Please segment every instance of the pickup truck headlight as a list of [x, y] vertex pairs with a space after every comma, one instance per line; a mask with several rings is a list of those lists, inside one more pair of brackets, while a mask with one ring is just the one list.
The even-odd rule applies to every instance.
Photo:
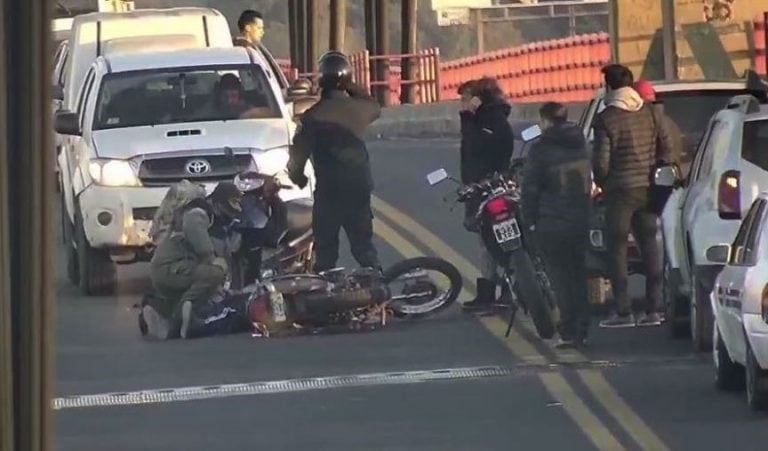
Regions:
[[122, 160], [102, 160], [91, 160], [88, 167], [90, 176], [96, 184], [104, 186], [117, 187], [133, 187], [142, 186], [130, 162]]
[[[258, 153], [253, 156], [258, 173], [274, 176], [283, 185], [292, 187], [293, 183], [288, 176], [286, 167], [289, 160], [289, 150], [288, 146], [281, 146]], [[311, 190], [314, 182], [314, 176], [310, 159], [307, 163], [305, 172], [310, 180], [310, 188]]]

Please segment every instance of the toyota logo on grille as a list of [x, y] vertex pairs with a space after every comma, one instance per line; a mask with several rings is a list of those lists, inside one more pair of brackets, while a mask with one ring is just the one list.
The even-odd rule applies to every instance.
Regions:
[[196, 159], [194, 160], [190, 160], [186, 165], [186, 170], [188, 174], [195, 175], [202, 175], [211, 172], [211, 166], [209, 162], [205, 160], [201, 159]]

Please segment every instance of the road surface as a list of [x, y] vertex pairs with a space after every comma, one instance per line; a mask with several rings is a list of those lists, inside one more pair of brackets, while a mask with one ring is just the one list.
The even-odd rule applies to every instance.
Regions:
[[[509, 339], [503, 339], [504, 322], [496, 317], [474, 318], [455, 308], [427, 321], [400, 323], [376, 333], [263, 340], [244, 335], [183, 342], [145, 342], [140, 339], [132, 306], [148, 286], [146, 264], [120, 268], [119, 295], [106, 298], [82, 298], [65, 280], [64, 256], [60, 253], [58, 282], [57, 405], [58, 449], [67, 451], [110, 450], [389, 450], [721, 450], [765, 450], [768, 442], [768, 416], [749, 413], [743, 394], [715, 391], [709, 354], [695, 354], [687, 341], [669, 341], [661, 328], [608, 331], [593, 328], [587, 351], [556, 351], [534, 336], [529, 320], [520, 321]], [[450, 186], [428, 187], [423, 175], [441, 166], [457, 174], [458, 148], [452, 141], [407, 141], [372, 142], [371, 151], [377, 185], [375, 206], [377, 241], [385, 265], [414, 254], [438, 255], [455, 263], [467, 279], [466, 288], [473, 292], [479, 257], [477, 241], [461, 229], [462, 210], [442, 201]], [[156, 403], [131, 406], [139, 391], [151, 391]]]

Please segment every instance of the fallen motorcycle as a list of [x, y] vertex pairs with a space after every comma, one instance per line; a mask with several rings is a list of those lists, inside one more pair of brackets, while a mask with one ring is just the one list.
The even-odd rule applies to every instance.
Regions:
[[[401, 261], [381, 273], [377, 270], [366, 268], [349, 271], [339, 268], [317, 274], [289, 274], [277, 276], [251, 285], [240, 291], [229, 291], [219, 299], [212, 300], [195, 313], [193, 322], [188, 331], [188, 338], [249, 332], [261, 337], [278, 337], [326, 332], [347, 332], [375, 330], [387, 325], [392, 318], [415, 319], [427, 317], [445, 309], [455, 302], [462, 288], [462, 277], [453, 265], [442, 259], [430, 257], [418, 257]], [[139, 324], [143, 334], [147, 332], [140, 316]]]

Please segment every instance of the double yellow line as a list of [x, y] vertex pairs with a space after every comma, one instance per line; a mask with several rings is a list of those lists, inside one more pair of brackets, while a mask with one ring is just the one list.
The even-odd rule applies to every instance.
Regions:
[[[576, 373], [594, 399], [601, 404], [608, 413], [642, 450], [665, 451], [670, 450], [655, 433], [623, 399], [605, 378], [601, 371], [592, 369], [578, 369]], [[567, 413], [598, 450], [626, 450], [624, 446], [604, 423], [588, 406], [562, 374], [553, 371], [538, 373], [539, 378], [548, 392], [561, 403]], [[474, 292], [474, 280], [480, 276], [480, 270], [442, 240], [412, 218], [379, 198], [374, 198], [372, 204], [376, 214], [411, 235], [414, 240], [438, 255], [454, 264], [468, 281]], [[505, 337], [506, 325], [498, 316], [480, 318], [481, 324], [504, 344], [516, 358], [527, 363], [569, 363], [590, 362], [586, 356], [575, 350], [562, 351], [551, 348], [547, 355], [541, 352], [530, 342], [514, 328], [509, 337]], [[421, 255], [414, 242], [409, 240], [387, 223], [377, 218], [373, 221], [375, 232], [405, 258]], [[532, 334], [536, 334], [532, 323], [518, 315], [517, 325]], [[468, 298], [469, 290], [465, 287], [463, 296]]]

